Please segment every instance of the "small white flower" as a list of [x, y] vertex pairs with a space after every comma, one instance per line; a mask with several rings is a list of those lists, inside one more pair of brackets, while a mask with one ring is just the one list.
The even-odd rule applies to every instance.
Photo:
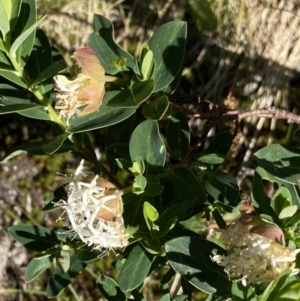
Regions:
[[73, 175], [67, 181], [66, 190], [68, 194], [68, 200], [60, 203], [61, 207], [65, 209], [72, 225], [72, 229], [79, 236], [81, 240], [89, 246], [94, 244], [94, 248], [106, 248], [110, 249], [114, 248], [123, 247], [128, 244], [128, 236], [125, 231], [124, 221], [122, 215], [123, 211], [123, 207], [121, 195], [118, 189], [112, 184], [106, 180], [96, 175], [84, 166], [83, 159], [76, 170], [67, 170]]
[[295, 265], [296, 255], [300, 250], [293, 251], [290, 249], [274, 241], [255, 233], [250, 233], [251, 226], [244, 225], [239, 222], [231, 224], [227, 230], [221, 230], [222, 232], [220, 239], [224, 245], [228, 253], [227, 256], [217, 255], [213, 256], [212, 260], [223, 266], [225, 271], [230, 279], [234, 279], [241, 280], [244, 285], [248, 283], [269, 282], [278, 277], [286, 268], [290, 268], [293, 274], [297, 274], [299, 270], [294, 268]]

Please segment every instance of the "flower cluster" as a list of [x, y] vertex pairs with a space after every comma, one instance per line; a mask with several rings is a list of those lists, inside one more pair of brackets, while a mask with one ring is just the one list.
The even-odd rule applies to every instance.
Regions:
[[228, 253], [227, 256], [217, 255], [213, 256], [212, 260], [225, 267], [225, 271], [230, 279], [236, 279], [241, 280], [244, 285], [248, 283], [267, 282], [271, 281], [278, 277], [286, 268], [290, 268], [293, 274], [297, 274], [299, 271], [293, 267], [295, 267], [294, 261], [299, 250], [293, 251], [277, 242], [255, 233], [251, 233], [251, 226], [239, 222], [231, 224], [227, 230], [221, 230], [222, 232], [220, 239], [225, 246]]
[[83, 116], [91, 113], [97, 110], [101, 106], [105, 92], [104, 84], [108, 81], [113, 81], [117, 78], [105, 75], [105, 71], [94, 51], [90, 48], [87, 47], [78, 49], [72, 56], [80, 70], [77, 76], [74, 80], [70, 80], [61, 74], [54, 77], [55, 87], [57, 92], [55, 109], [58, 110], [60, 115], [67, 118], [67, 125], [69, 120], [75, 113], [79, 116]]
[[94, 244], [94, 248], [106, 248], [110, 249], [120, 247], [125, 247], [128, 243], [128, 236], [125, 232], [125, 228], [122, 215], [123, 211], [123, 206], [120, 191], [112, 184], [106, 180], [97, 176], [86, 167], [84, 165], [83, 159], [76, 170], [67, 170], [73, 175], [68, 180], [66, 187], [68, 195], [67, 201], [61, 201], [61, 207], [65, 209], [72, 225], [72, 229], [79, 236], [81, 240], [89, 246]]

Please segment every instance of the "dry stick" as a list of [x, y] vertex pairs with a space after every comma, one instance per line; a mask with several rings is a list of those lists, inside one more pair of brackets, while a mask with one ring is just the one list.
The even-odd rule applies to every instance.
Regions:
[[[256, 109], [242, 112], [236, 111], [238, 110], [233, 111], [229, 111], [222, 116], [218, 119], [208, 123], [201, 138], [199, 139], [188, 154], [184, 161], [187, 164], [197, 152], [200, 147], [203, 143], [206, 138], [207, 134], [212, 127], [231, 121], [236, 121], [236, 132], [237, 128], [239, 122], [244, 118], [248, 117], [253, 118], [266, 118], [283, 119], [287, 119], [288, 123], [292, 122], [296, 124], [300, 124], [300, 116], [283, 109], [279, 109], [275, 107], [271, 106], [264, 108], [260, 109]], [[202, 113], [193, 115], [200, 117]]]

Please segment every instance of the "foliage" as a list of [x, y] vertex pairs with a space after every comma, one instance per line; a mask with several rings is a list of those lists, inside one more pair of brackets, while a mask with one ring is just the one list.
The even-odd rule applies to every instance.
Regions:
[[[158, 271], [162, 274], [165, 267], [169, 271], [161, 277], [161, 300], [192, 300], [195, 289], [207, 294], [207, 300], [230, 298], [234, 300], [249, 300], [270, 301], [279, 296], [283, 300], [299, 300], [299, 278], [287, 269], [265, 287], [243, 283], [228, 279], [226, 272], [210, 257], [227, 254], [225, 250], [217, 244], [194, 232], [193, 218], [198, 218], [204, 229], [212, 214], [219, 228], [226, 228], [224, 214], [235, 212], [240, 199], [238, 186], [233, 176], [221, 170], [221, 166], [232, 144], [233, 136], [228, 132], [219, 132], [205, 149], [198, 148], [198, 143], [191, 144], [195, 139], [183, 110], [176, 110], [169, 99], [176, 89], [184, 57], [187, 29], [185, 22], [173, 21], [160, 26], [142, 47], [138, 58], [133, 57], [115, 42], [112, 22], [100, 15], [94, 15], [94, 32], [90, 36], [88, 45], [96, 55], [107, 75], [116, 78], [102, 99], [93, 95], [93, 102], [99, 102], [97, 108], [88, 114], [81, 114], [82, 102], [74, 114], [66, 116], [57, 109], [56, 97], [52, 82], [54, 75], [70, 73], [56, 49], [52, 49], [46, 35], [39, 27], [44, 18], [37, 20], [35, 0], [14, 1], [0, 1], [0, 74], [7, 82], [0, 85], [0, 114], [15, 113], [52, 124], [52, 138], [47, 141], [34, 141], [18, 146], [2, 157], [2, 163], [24, 152], [33, 155], [52, 155], [68, 152], [91, 163], [93, 167], [122, 191], [122, 204], [110, 209], [119, 210], [124, 206], [123, 216], [129, 238], [129, 245], [117, 250], [120, 255], [115, 263], [119, 273], [118, 281], [104, 274], [97, 277], [97, 287], [107, 300], [128, 300], [130, 295], [136, 300], [146, 300], [141, 291], [146, 278]], [[300, 247], [298, 225], [300, 221], [300, 201], [297, 189], [299, 173], [300, 150], [295, 147], [274, 144], [259, 150], [255, 155], [258, 166], [255, 171], [251, 195], [254, 211], [264, 220], [277, 225], [282, 229], [287, 245], [293, 249]], [[47, 296], [51, 298], [56, 296], [93, 262], [106, 255], [108, 250], [87, 246], [73, 233], [65, 229], [53, 230], [37, 225], [14, 225], [8, 229], [11, 236], [25, 247], [38, 253], [28, 266], [25, 275], [26, 282], [32, 281], [50, 267], [52, 272], [47, 285]], [[87, 132], [101, 128], [106, 129], [105, 151], [108, 162], [99, 162]], [[59, 209], [71, 193], [60, 186], [49, 198], [44, 210]], [[167, 284], [177, 274], [181, 275], [183, 291], [181, 295], [171, 295]], [[263, 183], [264, 179], [274, 184], [275, 194], [271, 197], [265, 193]], [[209, 5], [205, 2], [206, 10], [212, 15]], [[192, 4], [196, 10], [196, 0]]]

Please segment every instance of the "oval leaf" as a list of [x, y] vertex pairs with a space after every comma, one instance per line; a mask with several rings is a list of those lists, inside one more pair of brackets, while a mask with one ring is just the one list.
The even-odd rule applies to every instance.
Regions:
[[25, 281], [28, 282], [32, 281], [47, 269], [52, 263], [53, 259], [52, 255], [48, 254], [41, 257], [37, 257], [32, 259], [28, 265], [26, 269], [25, 276]]
[[188, 122], [185, 115], [182, 111], [177, 111], [172, 117], [167, 126], [166, 138], [167, 138], [168, 145], [174, 157], [180, 159], [184, 159], [188, 152], [189, 147], [190, 143], [190, 134], [189, 129]]
[[169, 85], [180, 71], [184, 55], [186, 38], [187, 32], [187, 26], [185, 22], [181, 21], [173, 21], [165, 24], [161, 26], [155, 31], [153, 35], [150, 39], [148, 44], [150, 49], [153, 53], [153, 55], [156, 65], [153, 78], [155, 82], [154, 92], [160, 91]]
[[136, 288], [141, 285], [147, 276], [151, 266], [152, 260], [152, 256], [145, 251], [138, 243], [131, 251], [122, 268], [119, 277], [119, 283], [120, 287], [124, 292], [132, 290]]
[[156, 121], [146, 120], [139, 124], [132, 134], [129, 145], [130, 155], [133, 162], [137, 157], [141, 157], [145, 163], [145, 173], [156, 173], [160, 171], [165, 164], [166, 154], [166, 149], [164, 144], [160, 136], [158, 125]]
[[223, 267], [220, 266], [211, 260], [210, 256], [218, 254], [224, 254], [225, 252], [222, 248], [211, 242], [195, 236], [196, 237], [181, 237], [173, 239], [167, 242], [165, 246], [166, 248], [166, 255], [171, 265], [175, 271], [183, 276], [192, 284], [202, 291], [211, 294], [216, 293], [219, 295], [225, 295], [229, 293], [231, 288], [231, 283], [228, 279]]

